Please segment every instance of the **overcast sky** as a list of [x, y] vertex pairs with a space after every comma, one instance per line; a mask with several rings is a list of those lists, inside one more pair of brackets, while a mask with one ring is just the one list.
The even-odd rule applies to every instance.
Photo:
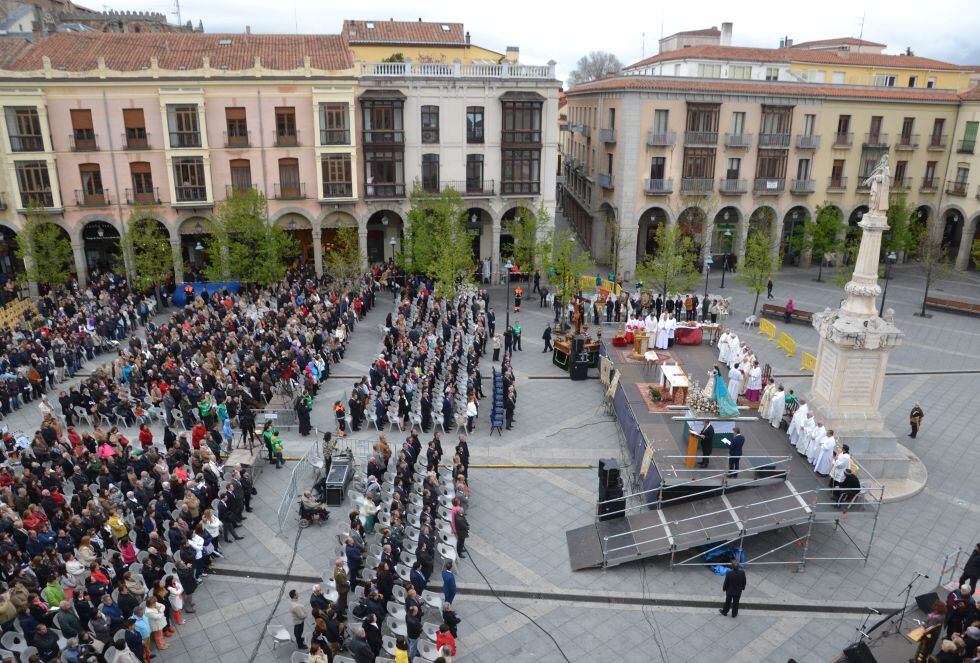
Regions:
[[[207, 32], [241, 32], [248, 23], [254, 32], [297, 32], [312, 33], [339, 33], [344, 18], [449, 21], [464, 23], [474, 43], [502, 52], [507, 45], [520, 46], [522, 62], [542, 65], [550, 59], [557, 60], [560, 79], [572, 69], [577, 58], [591, 50], [606, 50], [615, 53], [625, 65], [640, 59], [645, 55], [656, 54], [658, 37], [679, 31], [716, 26], [727, 20], [734, 23], [733, 45], [775, 47], [784, 34], [798, 42], [824, 38], [860, 35], [864, 15], [863, 38], [888, 44], [887, 53], [897, 53], [910, 46], [916, 54], [961, 64], [980, 64], [980, 2], [976, 0], [891, 0], [887, 2], [863, 2], [859, 0], [823, 0], [819, 2], [774, 2], [770, 0], [701, 0], [697, 3], [636, 1], [532, 0], [528, 2], [451, 2], [447, 0], [368, 0], [357, 4], [320, 0], [180, 0], [182, 20], [203, 21]], [[173, 13], [173, 0], [114, 0], [103, 5], [82, 0], [78, 3], [94, 9], [145, 10]]]

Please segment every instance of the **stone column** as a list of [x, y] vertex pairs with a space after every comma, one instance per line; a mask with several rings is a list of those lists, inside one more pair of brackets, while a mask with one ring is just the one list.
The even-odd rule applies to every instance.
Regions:
[[745, 259], [748, 232], [750, 223], [749, 217], [744, 215], [737, 227], [736, 232], [734, 251], [736, 255], [736, 263], [738, 269]]
[[315, 224], [312, 228], [312, 235], [315, 272], [318, 278], [323, 276], [323, 258], [322, 235], [322, 230], [318, 224]]
[[367, 239], [368, 231], [366, 226], [362, 226], [358, 225], [358, 234], [359, 248], [362, 266], [362, 267], [366, 269], [368, 265], [367, 248]]
[[184, 282], [184, 276], [182, 256], [182, 247], [179, 235], [177, 239], [171, 239], [170, 243], [173, 259], [175, 283], [179, 284]]
[[972, 219], [965, 219], [963, 228], [957, 256], [956, 255], [955, 268], [962, 271], [968, 270], [971, 258], [973, 239], [976, 232], [977, 218], [975, 215]]
[[493, 215], [492, 220], [492, 236], [491, 259], [492, 263], [491, 268], [491, 281], [493, 281], [493, 277], [501, 272], [500, 235], [501, 237], [501, 221], [499, 217]]
[[85, 259], [83, 243], [76, 243], [72, 242], [72, 247], [76, 272], [78, 279], [79, 288], [81, 289], [87, 287], [87, 264]]

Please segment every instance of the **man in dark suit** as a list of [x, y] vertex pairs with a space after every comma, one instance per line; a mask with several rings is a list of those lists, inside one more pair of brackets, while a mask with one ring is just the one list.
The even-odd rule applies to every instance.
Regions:
[[733, 618], [737, 617], [741, 593], [746, 588], [746, 577], [745, 572], [741, 569], [738, 560], [733, 560], [731, 564], [731, 570], [725, 574], [725, 579], [723, 585], [723, 590], [726, 596], [724, 607], [719, 609], [720, 614], [726, 617], [730, 608]]
[[229, 502], [229, 494], [226, 492], [221, 495], [220, 501], [217, 506], [218, 516], [222, 526], [224, 541], [230, 543], [229, 534], [233, 536], [235, 540], [242, 540], [244, 537], [239, 536], [235, 530], [235, 522], [233, 509]]
[[541, 353], [545, 353], [553, 350], [551, 342], [552, 335], [551, 326], [546, 324], [542, 337], [543, 341], [544, 339], [545, 346]]
[[745, 437], [741, 435], [739, 426], [733, 429], [734, 434], [730, 440], [729, 451], [729, 476], [733, 477], [737, 477], [739, 469], [739, 465], [745, 441]]
[[469, 528], [468, 521], [465, 516], [465, 509], [459, 508], [455, 517], [455, 527], [457, 539], [457, 553], [459, 558], [465, 558], [466, 549], [465, 548], [465, 541], [469, 533]]
[[662, 298], [660, 294], [658, 294], [655, 302], [656, 316], [659, 318], [663, 309], [663, 305], [664, 303]]
[[702, 455], [702, 459], [698, 464], [699, 467], [704, 468], [708, 467], [710, 457], [712, 452], [714, 432], [714, 428], [708, 420], [704, 420], [701, 433], [693, 433], [699, 438]]

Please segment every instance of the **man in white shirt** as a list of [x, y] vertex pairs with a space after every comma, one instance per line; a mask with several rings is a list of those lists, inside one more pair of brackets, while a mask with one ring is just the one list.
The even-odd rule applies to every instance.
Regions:
[[840, 453], [835, 454], [830, 472], [830, 486], [836, 488], [843, 482], [845, 475], [845, 470], [849, 468], [851, 463], [851, 458], [848, 445], [843, 445]]

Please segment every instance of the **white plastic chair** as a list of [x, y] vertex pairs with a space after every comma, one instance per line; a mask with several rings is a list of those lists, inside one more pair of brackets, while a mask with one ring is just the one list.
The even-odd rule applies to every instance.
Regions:
[[428, 661], [434, 661], [439, 656], [438, 649], [435, 644], [425, 639], [419, 639], [418, 644], [418, 652], [421, 657]]
[[284, 626], [279, 624], [269, 624], [266, 630], [267, 634], [272, 638], [273, 644], [273, 650], [275, 650], [276, 646], [281, 643], [287, 643], [291, 641], [291, 636]]
[[5, 649], [16, 653], [23, 652], [28, 646], [25, 636], [21, 633], [15, 632], [6, 632], [0, 639], [0, 644], [2, 644]]
[[308, 653], [296, 651], [292, 653], [290, 659], [290, 663], [307, 663], [309, 660], [309, 655]]

